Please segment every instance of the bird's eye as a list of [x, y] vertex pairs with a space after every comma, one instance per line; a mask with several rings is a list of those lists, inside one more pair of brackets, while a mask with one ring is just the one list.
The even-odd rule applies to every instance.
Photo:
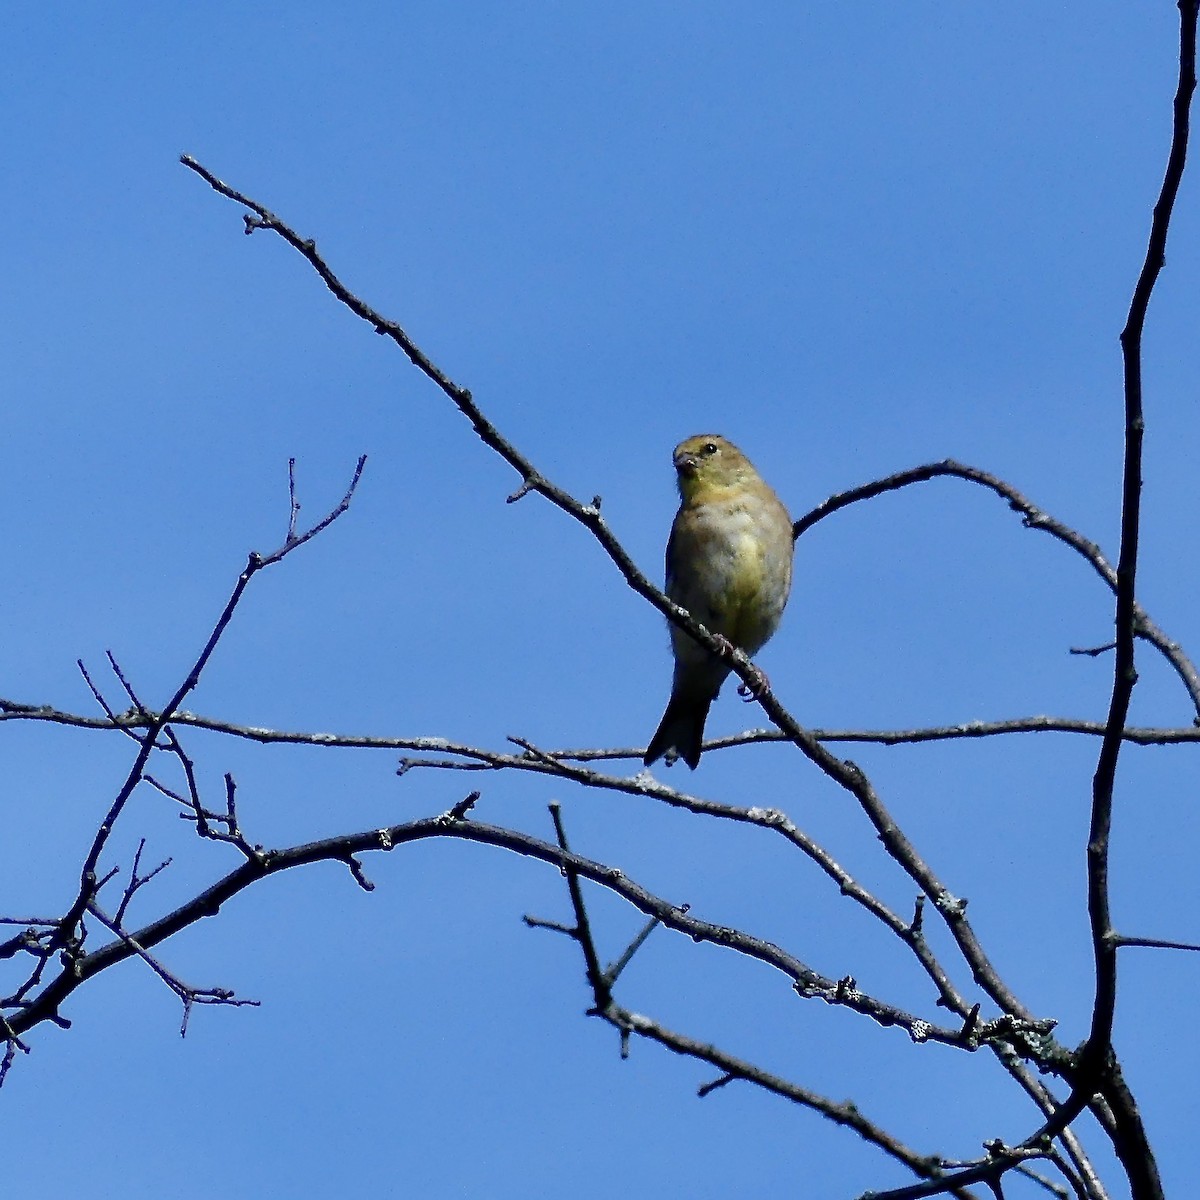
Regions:
[[707, 456], [711, 456], [717, 452], [718, 448], [717, 444], [713, 442], [706, 442], [702, 448], [702, 453]]

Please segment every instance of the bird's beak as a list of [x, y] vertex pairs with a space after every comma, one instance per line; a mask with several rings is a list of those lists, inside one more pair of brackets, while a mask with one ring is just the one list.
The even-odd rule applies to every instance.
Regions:
[[674, 465], [678, 474], [682, 476], [689, 476], [695, 473], [698, 463], [696, 456], [689, 453], [679, 453], [674, 456]]

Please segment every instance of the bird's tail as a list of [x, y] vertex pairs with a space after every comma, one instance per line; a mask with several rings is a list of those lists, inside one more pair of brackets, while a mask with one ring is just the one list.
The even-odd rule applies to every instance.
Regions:
[[673, 693], [657, 730], [650, 743], [643, 760], [647, 767], [662, 756], [670, 766], [677, 758], [681, 758], [694, 770], [700, 759], [704, 728], [713, 697], [693, 697]]

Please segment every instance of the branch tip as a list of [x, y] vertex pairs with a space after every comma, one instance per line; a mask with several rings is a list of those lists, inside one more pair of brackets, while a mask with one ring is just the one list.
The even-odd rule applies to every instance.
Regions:
[[481, 797], [481, 792], [477, 790], [471, 792], [462, 800], [456, 803], [444, 816], [447, 823], [457, 823], [466, 820], [469, 813]]
[[716, 1079], [700, 1086], [697, 1090], [697, 1097], [702, 1099], [733, 1082], [737, 1077], [730, 1073], [725, 1073]]
[[376, 885], [367, 877], [360, 861], [353, 855], [347, 855], [346, 863], [354, 880], [362, 890], [369, 893], [374, 891]]

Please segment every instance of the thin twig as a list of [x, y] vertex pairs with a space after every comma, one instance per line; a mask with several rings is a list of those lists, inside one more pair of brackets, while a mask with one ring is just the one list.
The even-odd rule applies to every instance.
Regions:
[[[280, 561], [287, 555], [327, 527], [347, 510], [360, 479], [366, 456], [359, 459], [350, 484], [342, 501], [320, 521], [302, 535], [291, 537], [275, 551], [265, 555], [252, 552], [201, 652], [194, 661], [186, 677], [159, 715], [148, 723], [145, 737], [139, 738], [138, 753], [98, 829], [82, 865], [77, 895], [60, 921], [53, 937], [53, 945], [67, 951], [76, 938], [76, 930], [88, 906], [95, 898], [98, 888], [96, 873], [98, 863], [116, 822], [143, 776], [145, 768], [159, 736], [187, 695], [198, 685], [200, 677], [229, 624], [251, 579], [261, 570]], [[116, 723], [116, 718], [89, 679], [89, 684], [112, 722]]]
[[1191, 943], [1143, 937], [1120, 935], [1114, 935], [1112, 939], [1113, 944], [1116, 948], [1127, 947], [1137, 947], [1195, 952], [1200, 952], [1200, 944]]

